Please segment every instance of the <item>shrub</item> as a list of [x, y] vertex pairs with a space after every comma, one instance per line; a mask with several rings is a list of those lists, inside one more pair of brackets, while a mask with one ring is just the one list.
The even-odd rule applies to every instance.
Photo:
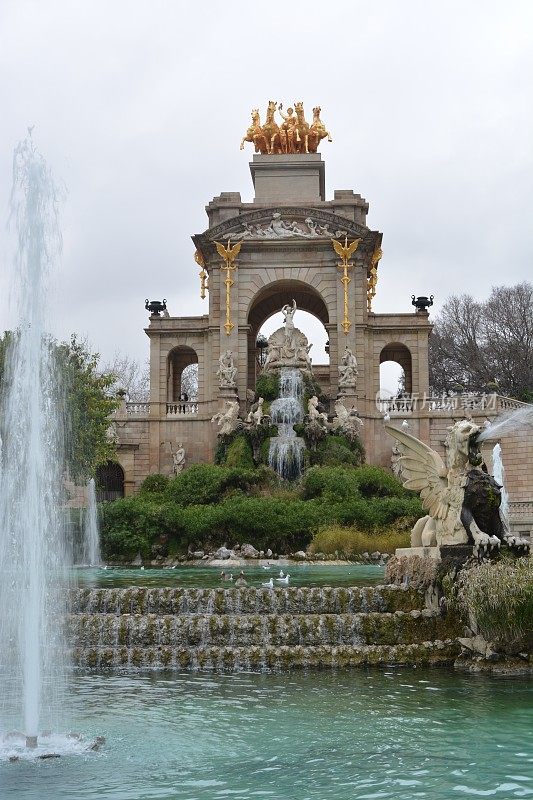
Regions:
[[235, 467], [243, 469], [253, 469], [254, 465], [252, 447], [250, 443], [244, 434], [240, 434], [228, 445], [223, 464], [228, 467]]
[[139, 495], [143, 495], [160, 494], [164, 493], [168, 486], [170, 480], [168, 476], [161, 474], [151, 474], [144, 480], [139, 489]]
[[405, 490], [400, 482], [390, 473], [384, 469], [376, 466], [368, 465], [363, 465], [357, 471], [357, 481], [360, 493], [364, 497], [369, 497], [413, 496], [413, 493]]
[[221, 466], [206, 464], [197, 464], [190, 467], [169, 482], [165, 495], [168, 500], [183, 506], [214, 503], [219, 501], [228, 479], [228, 470]]
[[178, 507], [153, 501], [145, 497], [137, 496], [101, 504], [101, 537], [103, 553], [107, 557], [117, 557], [133, 558], [140, 551], [144, 558], [149, 556], [151, 545], [155, 538], [163, 534], [169, 535], [175, 538], [180, 537], [183, 532], [183, 519], [182, 510]]
[[257, 398], [262, 397], [266, 401], [271, 401], [279, 397], [279, 375], [274, 373], [263, 374], [257, 379], [255, 392]]
[[325, 467], [313, 466], [306, 471], [302, 479], [302, 489], [304, 499], [318, 498], [329, 501], [337, 501], [359, 496], [358, 485], [356, 477], [356, 470], [343, 467]]
[[310, 451], [309, 456], [311, 465], [331, 466], [343, 465], [360, 466], [364, 460], [364, 448], [360, 440], [356, 439], [354, 442], [350, 443], [347, 438], [341, 435], [330, 435], [321, 440], [314, 451]]
[[382, 530], [393, 525], [397, 528], [410, 529], [418, 518], [423, 515], [424, 511], [417, 497], [389, 498], [380, 498], [366, 499], [357, 496], [344, 502], [330, 507], [330, 519], [344, 525], [352, 525], [367, 531]]
[[344, 527], [337, 525], [327, 525], [314, 534], [309, 547], [311, 553], [339, 554], [349, 559], [354, 556], [367, 552], [378, 551], [382, 553], [394, 553], [396, 548], [409, 546], [409, 535], [407, 531], [402, 532], [392, 529], [379, 532], [370, 533], [351, 527]]
[[521, 558], [511, 561], [486, 562], [460, 572], [455, 589], [458, 606], [467, 618], [474, 618], [483, 637], [508, 653], [516, 653], [522, 650], [529, 652], [533, 651], [533, 628], [531, 622], [533, 618], [533, 562], [531, 558]]
[[269, 497], [253, 498], [247, 496], [227, 499], [222, 506], [220, 523], [227, 535], [240, 540], [246, 539], [259, 549], [271, 548], [280, 552], [306, 546], [310, 540], [313, 531], [322, 521], [322, 511], [315, 503], [298, 500], [287, 500]]

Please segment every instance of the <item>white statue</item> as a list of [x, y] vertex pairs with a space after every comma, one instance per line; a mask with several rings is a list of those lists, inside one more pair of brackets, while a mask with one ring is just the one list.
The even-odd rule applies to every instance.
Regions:
[[294, 316], [297, 309], [296, 301], [292, 300], [292, 304], [285, 304], [281, 310], [284, 317], [284, 326], [276, 330], [268, 339], [267, 355], [263, 369], [263, 373], [282, 367], [289, 367], [298, 368], [307, 373], [312, 374], [312, 367], [309, 355], [311, 347], [305, 335], [294, 324]]
[[257, 402], [250, 410], [246, 418], [245, 423], [247, 427], [254, 428], [260, 426], [265, 415], [264, 416], [263, 410], [264, 398], [260, 397]]
[[397, 442], [395, 441], [392, 449], [391, 456], [391, 468], [393, 473], [398, 480], [401, 480], [402, 470], [400, 461], [402, 454], [401, 450]]
[[294, 317], [297, 307], [296, 302], [293, 298], [292, 305], [287, 304], [282, 307], [281, 312], [284, 317], [285, 339], [288, 347], [294, 350], [294, 334], [295, 332]]
[[357, 366], [357, 360], [351, 349], [346, 346], [341, 360], [341, 364], [338, 368], [339, 374], [339, 388], [356, 388], [356, 381], [358, 373]]
[[354, 406], [348, 411], [342, 400], [338, 399], [335, 403], [335, 415], [332, 424], [332, 430], [339, 431], [344, 434], [350, 439], [352, 439], [359, 435], [363, 423], [359, 416]]
[[317, 396], [312, 396], [308, 402], [308, 408], [309, 424], [312, 424], [316, 423], [324, 427], [327, 426], [328, 420], [326, 414], [318, 411], [318, 406], [319, 402]]
[[218, 433], [219, 436], [225, 436], [234, 432], [242, 423], [238, 416], [239, 414], [239, 403], [234, 400], [225, 400], [223, 410], [219, 411], [212, 417], [211, 422], [216, 422], [219, 428]]
[[[385, 428], [396, 439], [401, 452], [400, 463], [402, 483], [405, 487], [419, 492], [422, 502], [429, 514], [417, 521], [412, 531], [412, 546], [435, 544], [439, 545], [473, 544], [476, 553], [485, 552], [504, 544], [525, 552], [528, 548], [526, 541], [512, 535], [499, 514], [485, 515], [483, 524], [476, 503], [486, 511], [493, 502], [499, 485], [481, 469], [483, 461], [476, 438], [482, 429], [470, 420], [464, 419], [449, 427], [445, 442], [446, 452], [446, 462], [430, 447], [404, 430], [386, 423]], [[476, 501], [473, 505], [465, 497], [465, 490], [475, 493]], [[475, 516], [488, 530], [481, 530]]]
[[178, 443], [176, 452], [173, 450], [171, 444], [171, 450], [173, 462], [173, 469], [174, 475], [179, 475], [183, 470], [185, 466], [185, 450], [182, 443]]
[[236, 382], [237, 368], [234, 364], [232, 351], [228, 349], [223, 353], [222, 353], [219, 359], [219, 367], [216, 373], [219, 378], [219, 388], [236, 388]]

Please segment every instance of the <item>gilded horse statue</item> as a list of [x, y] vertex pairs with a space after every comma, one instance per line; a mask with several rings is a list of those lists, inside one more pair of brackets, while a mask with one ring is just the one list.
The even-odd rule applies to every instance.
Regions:
[[279, 127], [274, 118], [275, 111], [277, 110], [277, 102], [270, 100], [268, 104], [265, 123], [262, 128], [267, 144], [267, 152], [270, 153], [281, 152], [281, 149], [277, 149], [276, 143], [279, 138]]
[[[317, 105], [313, 110], [313, 119], [311, 126], [305, 119], [303, 102], [294, 103], [294, 108], [288, 108], [286, 115], [282, 110], [282, 104], [271, 100], [268, 104], [265, 123], [261, 126], [258, 108], [252, 110], [252, 122], [241, 142], [240, 149], [244, 149], [244, 142], [253, 142], [256, 153], [267, 154], [306, 153], [316, 153], [321, 140], [325, 138], [331, 143], [331, 135], [320, 118], [321, 108]], [[284, 121], [279, 126], [273, 117], [277, 109]]]
[[321, 140], [327, 137], [328, 142], [332, 142], [332, 138], [331, 135], [320, 118], [321, 109], [320, 105], [313, 108], [313, 121], [310, 126], [309, 141], [309, 151], [316, 153]]
[[297, 146], [297, 152], [309, 153], [309, 143], [310, 125], [306, 122], [304, 114], [303, 102], [295, 102], [294, 106], [297, 118], [296, 128], [298, 145]]
[[245, 142], [250, 142], [254, 144], [255, 152], [259, 152], [265, 154], [270, 152], [269, 145], [266, 138], [260, 123], [259, 109], [252, 109], [251, 113], [252, 123], [241, 141], [240, 148], [243, 151]]

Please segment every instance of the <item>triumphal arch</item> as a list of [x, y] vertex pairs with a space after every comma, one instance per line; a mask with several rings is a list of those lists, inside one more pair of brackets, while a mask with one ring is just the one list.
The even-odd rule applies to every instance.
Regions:
[[[347, 408], [355, 408], [364, 424], [361, 428], [368, 462], [390, 466], [392, 442], [383, 429], [384, 413], [408, 417], [412, 433], [436, 447], [441, 447], [447, 423], [466, 410], [460, 405], [455, 409], [429, 394], [428, 343], [431, 326], [424, 297], [409, 313], [377, 314], [371, 305], [379, 285], [382, 234], [367, 224], [369, 203], [353, 189], [337, 189], [329, 199], [325, 191], [325, 162], [317, 149], [321, 139], [331, 138], [320, 119], [320, 108], [314, 108], [312, 124], [306, 123], [302, 104], [295, 104], [296, 113], [270, 102], [263, 127], [256, 109], [241, 146], [249, 141], [255, 151], [249, 166], [254, 190], [253, 202], [244, 203], [239, 192], [227, 191], [213, 198], [206, 207], [207, 225], [204, 231], [194, 234], [190, 265], [182, 265], [181, 270], [198, 269], [199, 290], [207, 305], [203, 316], [173, 316], [153, 303], [146, 333], [150, 341], [150, 402], [124, 403], [113, 423], [127, 492], [134, 491], [149, 472], [172, 473], [179, 450], [182, 464], [213, 461], [218, 430], [211, 420], [228, 400], [238, 400], [242, 417], [247, 413], [262, 364], [256, 338], [264, 322], [287, 304], [314, 315], [325, 326], [329, 343], [329, 364], [318, 364], [311, 356], [314, 375], [332, 405], [340, 396]], [[397, 361], [405, 372], [405, 399], [378, 401], [380, 362]], [[192, 395], [184, 391], [183, 370], [198, 363], [198, 390]], [[343, 359], [349, 351], [357, 362], [357, 380], [343, 385]], [[485, 417], [498, 411], [477, 405], [472, 400], [468, 411]], [[408, 286], [405, 298], [398, 299], [402, 308], [411, 307], [410, 292], [430, 287]]]

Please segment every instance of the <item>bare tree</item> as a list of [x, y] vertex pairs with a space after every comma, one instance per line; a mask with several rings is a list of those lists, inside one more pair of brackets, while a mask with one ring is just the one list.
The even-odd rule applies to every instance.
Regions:
[[189, 400], [197, 401], [198, 395], [198, 363], [193, 363], [184, 368], [181, 377], [181, 392], [186, 394]]
[[493, 287], [490, 297], [484, 302], [476, 301], [470, 295], [454, 296], [448, 298], [436, 320], [430, 340], [430, 382], [433, 391], [437, 392], [462, 389], [469, 391], [496, 390], [503, 394], [527, 401], [533, 400], [533, 286], [527, 282], [511, 287]]
[[149, 362], [147, 361], [142, 364], [134, 359], [120, 353], [116, 353], [112, 361], [107, 363], [102, 366], [101, 372], [113, 375], [115, 379], [110, 389], [114, 394], [121, 390], [126, 392], [126, 399], [133, 402], [147, 402], [149, 399]]

